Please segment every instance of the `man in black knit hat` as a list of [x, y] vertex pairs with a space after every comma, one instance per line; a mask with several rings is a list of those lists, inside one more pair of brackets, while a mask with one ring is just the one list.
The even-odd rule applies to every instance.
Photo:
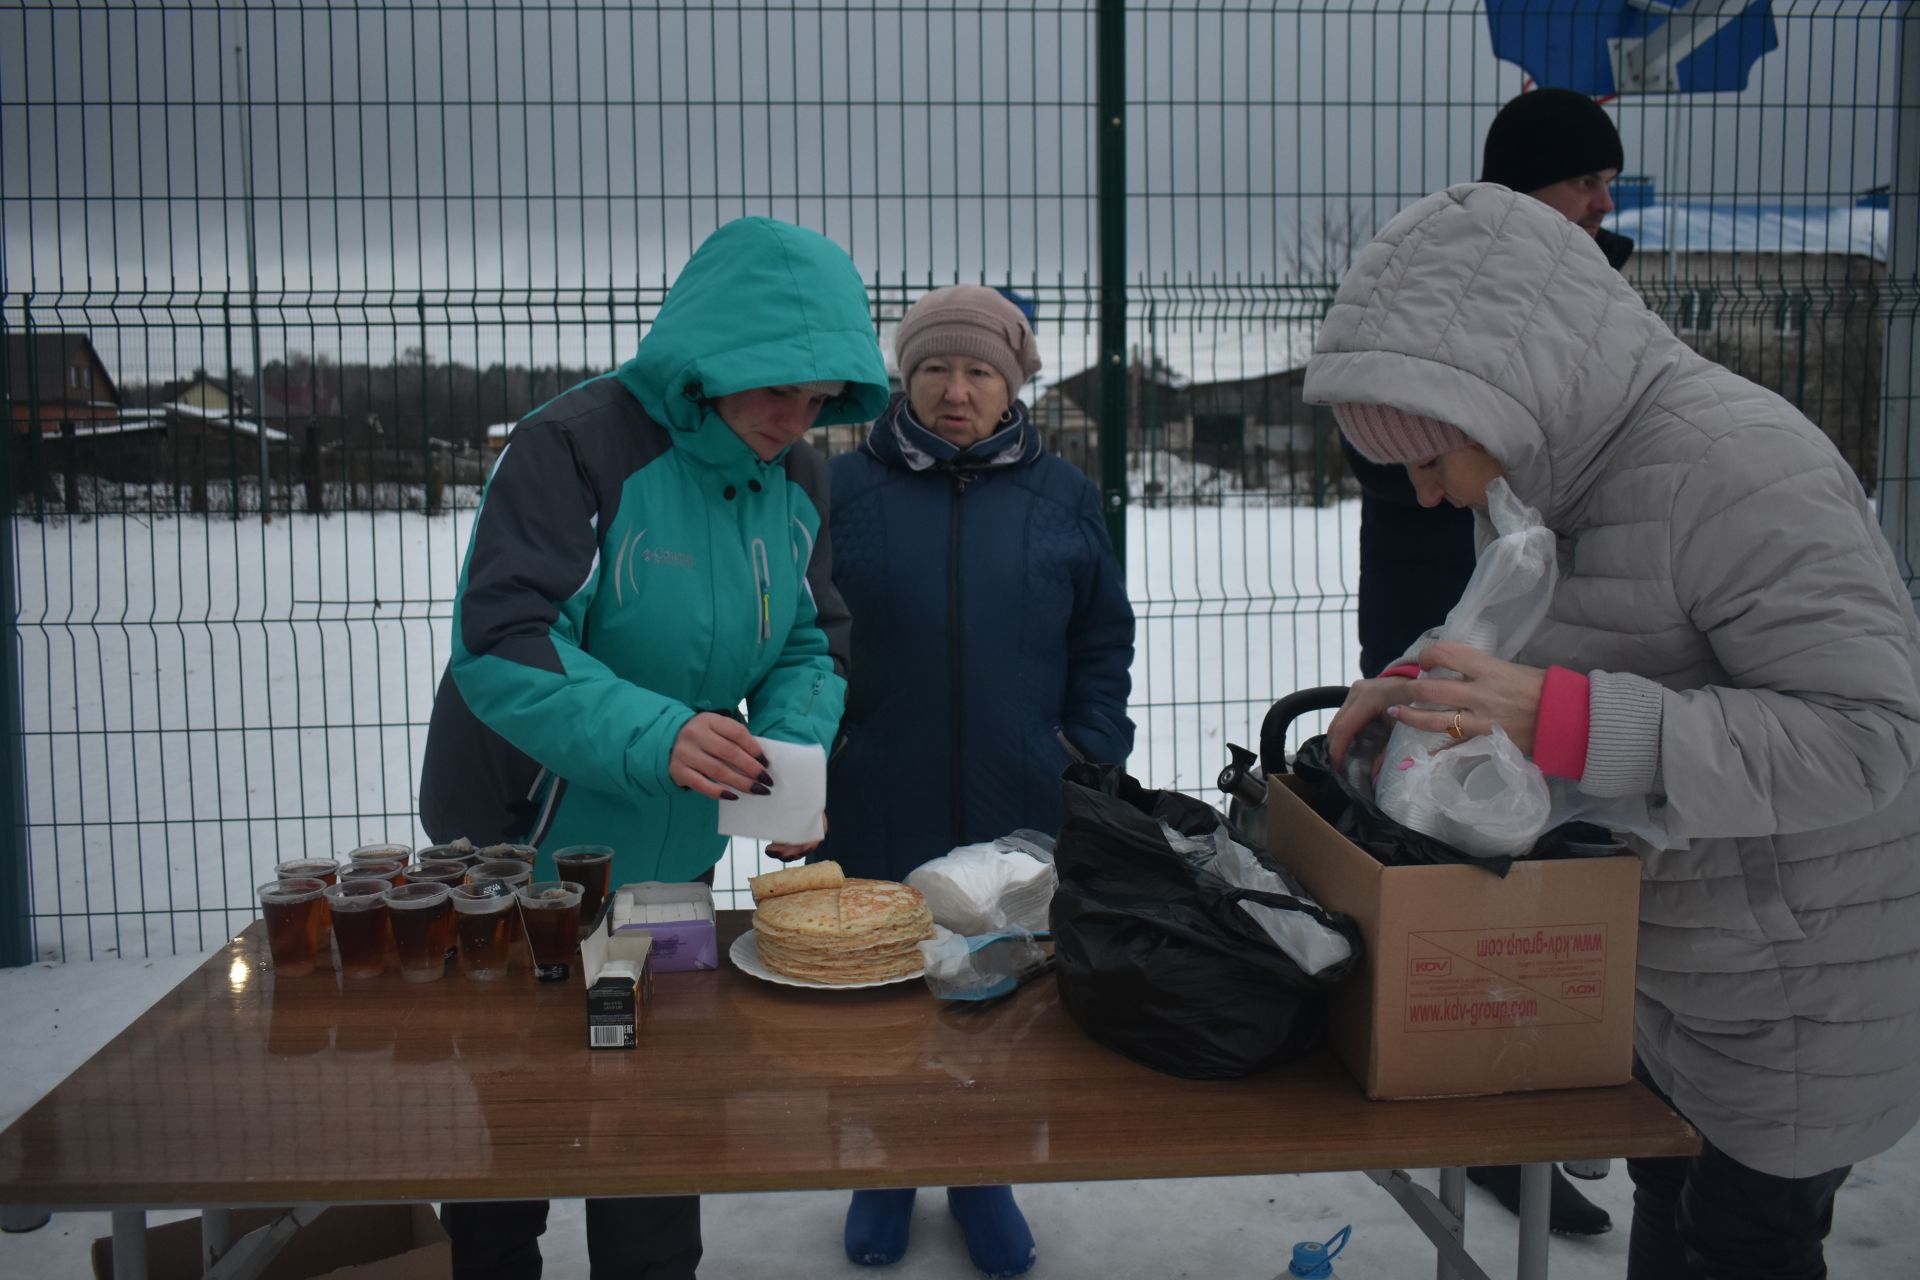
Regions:
[[[1363, 491], [1360, 539], [1359, 627], [1362, 675], [1370, 679], [1407, 654], [1423, 633], [1441, 624], [1471, 577], [1475, 556], [1472, 512], [1444, 504], [1431, 509], [1420, 507], [1404, 466], [1371, 464], [1342, 439], [1348, 462]], [[1486, 134], [1480, 181], [1499, 183], [1546, 203], [1591, 234], [1613, 268], [1622, 268], [1633, 250], [1633, 241], [1603, 228], [1600, 222], [1614, 207], [1608, 188], [1624, 166], [1623, 144], [1612, 119], [1600, 105], [1578, 92], [1543, 87], [1523, 93], [1503, 106]], [[1552, 1180], [1550, 1226], [1556, 1233], [1590, 1235], [1610, 1230], [1610, 1215], [1586, 1199], [1556, 1167]], [[1468, 1177], [1517, 1213], [1519, 1177], [1517, 1165], [1470, 1168]]]
[[[1425, 630], [1440, 624], [1462, 593], [1474, 562], [1471, 512], [1444, 505], [1430, 510], [1419, 507], [1403, 468], [1372, 465], [1346, 445], [1347, 460], [1363, 490], [1360, 557], [1359, 624], [1362, 675], [1371, 678], [1404, 654]], [[1624, 165], [1623, 145], [1613, 121], [1602, 107], [1580, 93], [1544, 87], [1521, 94], [1501, 108], [1486, 136], [1480, 181], [1498, 182], [1547, 203], [1590, 233], [1612, 266], [1619, 270], [1632, 252], [1633, 242], [1599, 225], [1613, 207], [1608, 187]]]
[[1496, 182], [1548, 204], [1591, 235], [1616, 271], [1624, 266], [1633, 249], [1633, 240], [1604, 229], [1600, 222], [1614, 207], [1608, 188], [1624, 166], [1623, 146], [1615, 125], [1603, 107], [1581, 94], [1568, 90], [1544, 88], [1525, 93], [1506, 104], [1490, 126], [1485, 142], [1481, 181]]

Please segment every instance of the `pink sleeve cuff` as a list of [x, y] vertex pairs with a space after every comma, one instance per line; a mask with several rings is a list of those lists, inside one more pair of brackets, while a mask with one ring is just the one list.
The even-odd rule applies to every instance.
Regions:
[[1417, 663], [1409, 662], [1383, 670], [1378, 678], [1418, 678], [1421, 673], [1421, 669]]
[[1586, 675], [1556, 665], [1547, 670], [1535, 723], [1534, 763], [1548, 776], [1578, 781], [1583, 776], [1587, 757], [1590, 727], [1589, 681]]

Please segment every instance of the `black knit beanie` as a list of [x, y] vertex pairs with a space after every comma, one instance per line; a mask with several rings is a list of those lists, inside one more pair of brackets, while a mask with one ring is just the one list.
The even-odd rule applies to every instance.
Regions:
[[1582, 93], [1556, 88], [1541, 88], [1523, 93], [1506, 103], [1486, 133], [1481, 181], [1498, 183], [1521, 193], [1529, 193], [1570, 178], [1609, 169], [1624, 168], [1624, 151], [1618, 131], [1607, 111]]

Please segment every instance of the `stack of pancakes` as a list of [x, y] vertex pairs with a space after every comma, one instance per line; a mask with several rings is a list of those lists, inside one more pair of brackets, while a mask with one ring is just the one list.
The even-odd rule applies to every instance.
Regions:
[[913, 976], [924, 968], [917, 943], [934, 935], [932, 915], [921, 892], [901, 883], [851, 878], [836, 886], [764, 897], [757, 905], [754, 923], [761, 960], [769, 970], [796, 979], [836, 985], [877, 982]]

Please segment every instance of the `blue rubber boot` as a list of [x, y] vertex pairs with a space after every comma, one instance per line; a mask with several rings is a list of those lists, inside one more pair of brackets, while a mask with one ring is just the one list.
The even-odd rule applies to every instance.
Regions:
[[1036, 1254], [1034, 1238], [1007, 1185], [948, 1188], [949, 1207], [962, 1229], [971, 1259], [976, 1267], [990, 1277], [1012, 1277], [1022, 1275], [1034, 1265]]
[[914, 1188], [854, 1191], [845, 1220], [844, 1243], [846, 1255], [854, 1263], [867, 1266], [883, 1266], [899, 1262], [908, 1248], [912, 1209], [916, 1193]]

